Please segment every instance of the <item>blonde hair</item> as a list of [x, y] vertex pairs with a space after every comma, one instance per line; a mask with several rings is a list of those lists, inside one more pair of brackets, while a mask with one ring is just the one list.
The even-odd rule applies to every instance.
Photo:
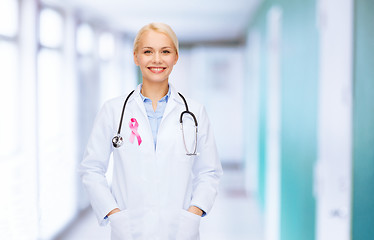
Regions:
[[147, 31], [152, 30], [161, 33], [166, 34], [172, 41], [174, 45], [177, 55], [179, 55], [179, 45], [177, 37], [175, 33], [170, 26], [164, 23], [151, 23], [142, 27], [138, 32], [135, 38], [133, 47], [133, 51], [135, 52], [138, 50], [138, 46], [140, 41], [141, 36]]

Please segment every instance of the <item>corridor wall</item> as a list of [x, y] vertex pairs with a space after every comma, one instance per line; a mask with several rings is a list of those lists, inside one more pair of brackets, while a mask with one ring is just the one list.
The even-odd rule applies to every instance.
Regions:
[[374, 70], [373, 66], [374, 58], [374, 28], [372, 23], [374, 22], [374, 2], [369, 0], [355, 0], [355, 42], [354, 49], [355, 53], [354, 60], [354, 101], [353, 110], [354, 114], [353, 123], [353, 186], [352, 227], [352, 239], [359, 240], [374, 239], [374, 230], [373, 226], [374, 220], [374, 189], [372, 185], [374, 181], [374, 97]]
[[[310, 240], [315, 239], [315, 200], [313, 194], [313, 170], [316, 159], [317, 127], [318, 79], [318, 37], [316, 19], [316, 1], [312, 0], [302, 1], [288, 0], [266, 0], [261, 3], [255, 16], [249, 26], [248, 33], [255, 31], [260, 33], [261, 42], [259, 62], [260, 75], [259, 80], [259, 122], [258, 145], [259, 149], [258, 186], [259, 200], [265, 211], [267, 205], [277, 201], [279, 205], [279, 218], [276, 222], [279, 229], [279, 236], [273, 236], [269, 239], [291, 240], [296, 239]], [[279, 157], [279, 184], [280, 195], [279, 199], [268, 198], [266, 191], [269, 186], [266, 182], [267, 171], [273, 167], [269, 165], [268, 147], [267, 143], [270, 129], [267, 124], [270, 120], [267, 112], [268, 100], [273, 86], [269, 86], [269, 77], [271, 73], [268, 68], [270, 60], [267, 56], [269, 33], [267, 28], [268, 14], [273, 7], [279, 8], [281, 12], [279, 57], [280, 65], [279, 75], [280, 79], [279, 91], [280, 96], [279, 137], [280, 148]]]

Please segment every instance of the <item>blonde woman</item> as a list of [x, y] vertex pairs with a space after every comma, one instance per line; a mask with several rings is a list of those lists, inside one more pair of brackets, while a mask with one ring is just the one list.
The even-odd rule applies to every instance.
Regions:
[[[139, 30], [134, 42], [134, 61], [142, 73], [142, 83], [130, 94], [107, 101], [97, 116], [85, 153], [81, 166], [82, 180], [90, 199], [92, 207], [101, 226], [111, 222], [111, 240], [199, 240], [200, 218], [210, 212], [215, 199], [222, 170], [218, 157], [214, 138], [207, 114], [203, 106], [177, 92], [169, 82], [169, 76], [178, 60], [179, 56], [178, 40], [174, 32], [168, 25], [161, 23], [151, 23]], [[113, 153], [114, 165], [112, 187], [109, 187], [105, 176], [111, 152]]]

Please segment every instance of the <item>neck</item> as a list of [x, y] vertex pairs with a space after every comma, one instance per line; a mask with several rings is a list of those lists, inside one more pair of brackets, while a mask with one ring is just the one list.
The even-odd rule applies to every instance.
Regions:
[[152, 100], [152, 102], [157, 102], [168, 93], [169, 88], [168, 83], [168, 81], [166, 81], [155, 83], [151, 82], [143, 81], [143, 83], [141, 91], [142, 95]]

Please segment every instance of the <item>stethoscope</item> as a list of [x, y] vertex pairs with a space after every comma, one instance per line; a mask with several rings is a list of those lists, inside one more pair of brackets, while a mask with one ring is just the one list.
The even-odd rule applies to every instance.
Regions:
[[[182, 94], [178, 92], [179, 95], [182, 99], [185, 105], [186, 110], [181, 113], [179, 121], [180, 121], [180, 125], [182, 132], [184, 146], [186, 151], [186, 155], [190, 156], [195, 155], [197, 155], [196, 150], [197, 152], [197, 141], [198, 125], [197, 120], [195, 116], [192, 112], [189, 111], [187, 102]], [[195, 126], [195, 141], [194, 148], [193, 152], [189, 152], [186, 144], [183, 126], [183, 115], [185, 114], [189, 114], [193, 118]], [[114, 148], [118, 148], [122, 146], [124, 141], [122, 136], [121, 135], [121, 130], [123, 118], [127, 102], [130, 97], [134, 92], [136, 90], [132, 90], [134, 91], [130, 92], [125, 101], [123, 106], [119, 125], [118, 130], [116, 136], [113, 137], [112, 141]]]

